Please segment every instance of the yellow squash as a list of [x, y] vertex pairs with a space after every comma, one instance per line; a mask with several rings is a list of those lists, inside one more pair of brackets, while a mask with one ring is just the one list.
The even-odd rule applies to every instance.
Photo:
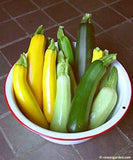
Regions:
[[41, 109], [42, 109], [43, 105], [42, 87], [42, 78], [43, 70], [44, 52], [46, 44], [46, 39], [44, 35], [44, 29], [43, 31], [42, 26], [43, 25], [39, 26], [31, 40], [30, 43], [28, 50], [27, 56], [28, 64], [28, 82], [32, 90], [32, 91], [36, 98], [38, 102]]
[[48, 122], [50, 123], [52, 118], [55, 101], [56, 93], [56, 60], [57, 52], [56, 47], [54, 43], [54, 41], [52, 38], [49, 46], [45, 53], [44, 63], [43, 74], [43, 111], [45, 115]]
[[19, 59], [16, 63], [13, 68], [13, 87], [15, 95], [16, 98], [19, 105], [20, 110], [21, 110], [26, 117], [34, 123], [44, 128], [48, 128], [48, 124], [44, 115], [40, 108], [38, 103], [31, 90], [28, 84], [27, 79], [27, 62], [25, 54], [21, 54], [20, 58]]

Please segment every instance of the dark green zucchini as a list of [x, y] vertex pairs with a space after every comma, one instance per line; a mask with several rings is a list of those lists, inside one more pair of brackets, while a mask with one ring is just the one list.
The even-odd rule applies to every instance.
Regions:
[[85, 71], [87, 66], [90, 65], [92, 58], [93, 50], [95, 46], [95, 33], [93, 25], [91, 19], [92, 19], [92, 15], [90, 14], [86, 14], [82, 17], [81, 22], [78, 28], [77, 40], [76, 47], [75, 62], [75, 66], [77, 78], [78, 82], [79, 82]]
[[87, 69], [80, 82], [77, 88], [74, 96], [72, 102], [71, 110], [70, 112], [67, 126], [68, 132], [79, 132], [84, 131], [88, 129], [89, 115], [92, 103], [93, 98], [96, 91], [97, 86], [99, 83], [104, 74], [105, 74], [107, 66], [113, 61], [116, 59], [116, 54], [112, 54], [105, 56], [102, 58], [93, 62]]

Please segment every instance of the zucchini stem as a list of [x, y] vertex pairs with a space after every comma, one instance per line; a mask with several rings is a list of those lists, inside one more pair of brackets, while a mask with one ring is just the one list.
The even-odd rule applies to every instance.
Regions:
[[63, 53], [61, 49], [58, 53], [58, 63], [62, 63], [61, 62], [65, 63], [65, 58]]
[[87, 22], [91, 23], [92, 14], [87, 13], [85, 14], [84, 15], [81, 20], [81, 23], [87, 23]]
[[50, 38], [50, 43], [48, 47], [48, 49], [52, 50], [56, 50], [56, 46], [55, 45], [53, 37], [51, 40]]
[[16, 63], [18, 65], [22, 65], [27, 68], [28, 64], [27, 66], [27, 61], [25, 53], [24, 53], [20, 55], [20, 57]]
[[104, 51], [104, 55], [108, 55], [109, 53], [109, 52], [106, 48]]
[[64, 30], [64, 26], [59, 26], [57, 33], [57, 39], [59, 39], [64, 36], [65, 36], [64, 33], [63, 28]]
[[68, 75], [68, 59], [65, 63], [63, 62], [59, 63], [61, 62], [58, 63], [57, 68], [57, 77], [61, 76], [62, 75]]
[[36, 30], [34, 33], [34, 35], [41, 34], [43, 33], [41, 33], [43, 29], [43, 25], [40, 25]]
[[111, 71], [109, 76], [105, 85], [105, 87], [110, 87], [116, 89], [118, 77], [118, 72], [116, 67], [113, 67]]
[[61, 49], [58, 54], [58, 62], [57, 73], [57, 77], [61, 76], [62, 75], [68, 75], [69, 69], [69, 64], [68, 57], [66, 60], [64, 55]]
[[44, 30], [43, 28], [40, 34], [43, 35], [44, 35]]
[[117, 54], [108, 54], [110, 55], [106, 55], [99, 59], [100, 60], [104, 63], [102, 64], [107, 67], [108, 66], [115, 60], [116, 60], [116, 58]]
[[98, 47], [95, 48], [98, 53], [101, 49]]

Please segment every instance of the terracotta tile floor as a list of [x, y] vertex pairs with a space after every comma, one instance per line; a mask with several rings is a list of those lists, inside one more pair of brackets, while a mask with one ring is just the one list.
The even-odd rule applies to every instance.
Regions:
[[90, 160], [107, 159], [103, 156], [121, 156], [129, 159], [133, 159], [133, 106], [132, 102], [126, 115], [120, 123], [108, 132], [89, 141], [78, 145], [63, 146], [49, 142], [27, 130], [18, 123], [11, 114], [5, 102], [4, 95], [4, 84], [7, 73], [22, 52], [26, 52], [32, 35], [35, 29], [38, 25], [43, 24], [45, 29], [46, 36], [52, 37], [56, 40], [57, 27], [64, 24], [66, 33], [72, 41], [76, 41], [77, 35], [77, 27], [83, 14], [87, 12], [93, 13], [93, 20], [95, 29], [95, 33], [97, 45], [103, 49], [107, 49], [111, 52], [117, 52], [119, 61], [120, 61], [127, 71], [133, 83], [133, 66], [132, 68], [133, 60], [133, 0], [58, 0], [0, 0], [0, 160], [63, 160]]

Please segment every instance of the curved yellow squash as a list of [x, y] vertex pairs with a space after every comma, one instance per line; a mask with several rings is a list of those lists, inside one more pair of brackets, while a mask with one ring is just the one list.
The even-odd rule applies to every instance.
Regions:
[[13, 87], [15, 95], [16, 98], [19, 105], [20, 110], [21, 110], [26, 117], [34, 123], [44, 128], [48, 128], [48, 124], [44, 115], [40, 108], [38, 103], [29, 86], [27, 82], [27, 67], [26, 58], [24, 54], [23, 53], [20, 57], [20, 59], [16, 63], [13, 68]]

